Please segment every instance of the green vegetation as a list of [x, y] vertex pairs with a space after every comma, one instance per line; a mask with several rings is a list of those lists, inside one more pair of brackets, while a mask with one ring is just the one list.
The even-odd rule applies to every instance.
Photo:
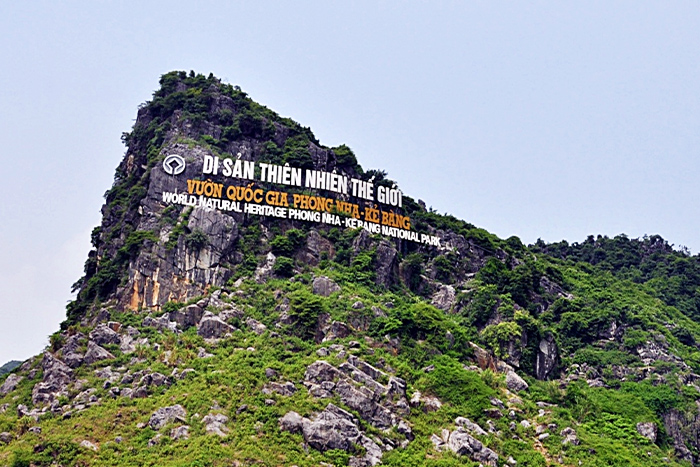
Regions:
[[[40, 370], [21, 381], [13, 393], [0, 398], [10, 408], [0, 414], [0, 430], [18, 435], [7, 445], [0, 445], [0, 465], [291, 465], [348, 464], [350, 454], [335, 449], [324, 453], [301, 447], [301, 435], [278, 431], [278, 419], [291, 409], [309, 417], [339, 398], [315, 399], [303, 388], [286, 398], [262, 394], [267, 367], [278, 371], [281, 380], [300, 382], [308, 365], [319, 358], [319, 328], [335, 321], [346, 323], [353, 335], [335, 341], [370, 363], [391, 369], [408, 383], [408, 392], [437, 397], [443, 406], [431, 412], [422, 401], [406, 416], [417, 438], [406, 447], [385, 452], [384, 465], [470, 465], [467, 459], [434, 450], [429, 436], [454, 427], [455, 417], [467, 417], [491, 430], [479, 440], [506, 460], [510, 455], [522, 466], [548, 466], [561, 456], [564, 465], [623, 466], [674, 465], [672, 433], [666, 433], [664, 423], [671, 412], [686, 421], [696, 418], [700, 359], [700, 259], [654, 235], [640, 239], [589, 237], [585, 242], [525, 245], [516, 236], [503, 240], [482, 229], [405, 197], [403, 214], [410, 214], [413, 230], [449, 235], [449, 245], [440, 249], [399, 241], [384, 242], [364, 231], [296, 222], [273, 222], [257, 216], [235, 216], [237, 235], [217, 265], [224, 275], [219, 290], [232, 311], [227, 319], [237, 330], [217, 343], [205, 341], [191, 328], [179, 334], [143, 326], [143, 314], [123, 312], [116, 293], [127, 285], [130, 265], [203, 250], [213, 239], [203, 229], [189, 229], [192, 208], [168, 206], [142, 220], [152, 169], [164, 158], [164, 149], [175, 143], [234, 159], [243, 147], [257, 160], [311, 169], [322, 152], [335, 170], [385, 186], [394, 185], [383, 170], [363, 170], [350, 147], [321, 148], [312, 131], [254, 102], [241, 89], [195, 73], [174, 72], [164, 75], [152, 100], [144, 106], [132, 131], [123, 135], [128, 155], [117, 170], [113, 187], [105, 194], [104, 221], [92, 234], [93, 249], [85, 265], [85, 276], [75, 284], [77, 299], [69, 304], [61, 332], [50, 337], [50, 349], [57, 353], [71, 336], [89, 334], [89, 323], [103, 309], [125, 326], [134, 326], [149, 342], [127, 355], [114, 343], [105, 346], [115, 357], [110, 366], [172, 374], [173, 369], [194, 368], [192, 376], [152, 390], [147, 399], [113, 397], [91, 367], [78, 367], [76, 377], [88, 381], [100, 403], [64, 419], [49, 411], [38, 420], [16, 417], [18, 404], [31, 405], [31, 390], [41, 377]], [[156, 408], [176, 403], [186, 407], [192, 437], [174, 442], [168, 435], [171, 424], [160, 432], [162, 440], [149, 447], [156, 431], [139, 427]], [[521, 402], [511, 402], [502, 371], [474, 369], [476, 344], [515, 368], [531, 387], [518, 393]], [[200, 418], [215, 406], [230, 418], [234, 429], [223, 439], [206, 435]], [[342, 289], [325, 298], [311, 293], [312, 278], [322, 275], [336, 282]], [[170, 295], [170, 302], [142, 313], [170, 313], [198, 300], [186, 295]], [[660, 431], [655, 443], [637, 433], [636, 423], [654, 422]], [[490, 418], [484, 412], [498, 406], [496, 399], [516, 409], [513, 415]], [[562, 444], [561, 428], [574, 428], [582, 444]], [[268, 330], [261, 336], [248, 329], [247, 317], [263, 322]], [[195, 294], [208, 294], [217, 288], [188, 279]], [[536, 427], [514, 422], [522, 420], [547, 427], [548, 438], [539, 439]], [[543, 376], [544, 346], [554, 350]], [[98, 452], [79, 445], [82, 439], [99, 444]], [[197, 358], [200, 348], [214, 356]], [[338, 364], [343, 360], [331, 354], [329, 363]], [[270, 274], [269, 252], [276, 257]]]

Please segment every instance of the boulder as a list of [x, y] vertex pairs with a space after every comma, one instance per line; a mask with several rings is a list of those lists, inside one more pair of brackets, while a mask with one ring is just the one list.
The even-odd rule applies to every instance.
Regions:
[[169, 423], [175, 421], [186, 422], [186, 411], [180, 404], [171, 406], [165, 407], [156, 410], [149, 419], [148, 426], [155, 430], [159, 430]]
[[196, 304], [193, 304], [176, 311], [171, 312], [169, 316], [170, 320], [178, 324], [181, 328], [186, 329], [190, 327], [195, 326], [200, 322], [204, 314], [204, 310]]
[[84, 363], [88, 364], [92, 364], [98, 361], [116, 358], [109, 352], [105, 349], [101, 347], [93, 341], [88, 341], [88, 347], [84, 357]]
[[564, 439], [562, 440], [562, 444], [567, 445], [565, 444], [579, 445], [580, 441], [578, 438], [574, 429], [570, 427], [568, 427], [561, 430], [560, 434]]
[[120, 337], [108, 324], [102, 323], [97, 326], [89, 335], [90, 340], [99, 345], [112, 344], [120, 344]]
[[322, 360], [318, 360], [307, 367], [304, 378], [305, 381], [311, 381], [316, 383], [320, 383], [326, 381], [336, 381], [341, 375], [340, 371], [327, 362]]
[[468, 432], [473, 435], [486, 436], [487, 432], [477, 424], [468, 419], [464, 417], [457, 417], [455, 420], [455, 424], [463, 428]]
[[337, 339], [341, 339], [347, 337], [351, 334], [351, 329], [344, 323], [337, 321], [333, 321], [324, 336], [321, 342], [325, 342]]
[[204, 417], [202, 421], [205, 426], [205, 430], [207, 434], [214, 434], [221, 437], [226, 437], [229, 430], [225, 425], [228, 421], [228, 417], [222, 414], [214, 414], [210, 413]]
[[466, 432], [459, 428], [450, 434], [447, 444], [450, 450], [459, 455], [470, 457], [474, 461], [483, 463], [485, 465], [496, 467], [498, 464], [498, 455]]
[[444, 311], [450, 311], [453, 307], [456, 301], [456, 295], [454, 287], [447, 285], [440, 285], [438, 290], [433, 295], [431, 300], [431, 304], [437, 308]]
[[553, 335], [550, 334], [540, 341], [537, 354], [536, 367], [536, 375], [537, 379], [542, 380], [548, 379], [557, 365], [558, 359], [558, 350]]
[[43, 380], [35, 385], [32, 391], [32, 400], [35, 405], [42, 403], [52, 402], [58, 395], [62, 394], [73, 379], [73, 371], [64, 363], [47, 351], [43, 355], [41, 365], [43, 369]]
[[373, 400], [374, 395], [369, 391], [365, 392], [360, 389], [356, 388], [346, 380], [341, 380], [336, 384], [335, 391], [339, 395], [342, 402], [352, 409], [357, 411], [363, 419], [378, 428], [383, 429], [389, 428], [397, 424], [396, 416], [390, 411]]
[[3, 432], [1, 433], [0, 434], [0, 443], [8, 444], [12, 441], [13, 437], [9, 432]]
[[511, 370], [507, 372], [505, 382], [508, 389], [513, 392], [517, 392], [527, 390], [529, 386], [526, 381], [522, 378], [515, 372], [515, 371]]
[[437, 398], [433, 396], [426, 396], [422, 398], [424, 412], [434, 412], [440, 409], [442, 405], [441, 401]]
[[272, 382], [265, 385], [262, 392], [265, 394], [271, 394], [273, 391], [283, 396], [292, 396], [297, 390], [295, 386], [292, 382], [280, 383]]
[[303, 418], [297, 412], [291, 411], [281, 417], [279, 421], [279, 426], [281, 431], [287, 431], [293, 433], [298, 433], [302, 432], [303, 426], [305, 421], [308, 422], [308, 420]]
[[91, 442], [87, 440], [83, 440], [80, 444], [80, 447], [94, 451], [98, 451], [98, 446]]
[[375, 266], [376, 278], [375, 282], [379, 285], [389, 288], [398, 282], [398, 253], [393, 243], [385, 239], [380, 241], [377, 247], [375, 257]]
[[474, 357], [478, 366], [483, 370], [489, 369], [496, 372], [496, 363], [492, 355], [486, 350], [471, 342], [470, 341], [470, 345], [474, 352]]
[[84, 363], [84, 355], [76, 352], [70, 352], [68, 353], [64, 353], [63, 358], [64, 362], [71, 368], [76, 368]]
[[359, 442], [361, 434], [360, 430], [354, 422], [352, 415], [332, 404], [328, 404], [330, 405], [312, 421], [302, 424], [302, 431], [305, 439], [309, 446], [321, 451], [325, 451], [333, 449], [340, 449], [345, 451], [349, 451]]
[[313, 281], [312, 286], [312, 290], [314, 294], [326, 297], [330, 296], [333, 293], [337, 292], [341, 290], [339, 286], [334, 281], [327, 277], [323, 276], [317, 276]]
[[186, 425], [182, 425], [174, 428], [171, 430], [170, 437], [174, 440], [185, 439], [189, 439], [189, 431], [190, 427]]
[[199, 322], [197, 334], [205, 338], [223, 338], [226, 334], [234, 332], [237, 329], [222, 320], [217, 316], [210, 312], [205, 312], [200, 322]]
[[13, 373], [8, 376], [0, 387], [0, 395], [5, 395], [15, 390], [18, 385], [23, 379], [23, 377]]
[[265, 333], [267, 329], [267, 327], [263, 324], [256, 320], [252, 318], [248, 318], [247, 320], [246, 318], [246, 323], [251, 330], [258, 335], [261, 335]]

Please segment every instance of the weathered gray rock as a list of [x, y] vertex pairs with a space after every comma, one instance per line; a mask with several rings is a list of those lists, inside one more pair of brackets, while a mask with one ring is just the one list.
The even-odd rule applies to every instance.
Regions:
[[200, 322], [199, 322], [197, 334], [205, 338], [221, 338], [229, 333], [233, 333], [236, 329], [232, 326], [222, 320], [217, 316], [210, 312], [205, 312]]
[[558, 361], [558, 350], [553, 335], [550, 334], [540, 341], [537, 354], [536, 367], [536, 375], [537, 379], [542, 380], [548, 379], [557, 365]]
[[73, 371], [64, 363], [47, 351], [43, 355], [41, 365], [44, 371], [43, 380], [35, 385], [32, 391], [32, 400], [34, 404], [48, 403], [52, 401], [66, 390], [66, 388], [73, 378]]
[[187, 306], [180, 310], [174, 311], [169, 314], [169, 319], [179, 325], [182, 329], [186, 329], [190, 327], [195, 326], [200, 322], [204, 314], [204, 310], [196, 304]]
[[636, 424], [636, 428], [637, 432], [642, 436], [648, 439], [653, 443], [655, 443], [657, 436], [657, 425], [653, 422], [641, 422]]
[[340, 371], [327, 362], [322, 360], [318, 360], [307, 367], [304, 377], [305, 381], [309, 381], [319, 383], [326, 381], [335, 381], [342, 375]]
[[88, 341], [88, 347], [84, 357], [84, 363], [89, 365], [97, 362], [103, 360], [112, 359], [116, 358], [111, 353], [94, 342], [92, 341]]
[[76, 368], [83, 364], [83, 354], [79, 350], [83, 341], [85, 340], [85, 336], [81, 333], [77, 333], [66, 337], [66, 343], [61, 350], [62, 358], [65, 363], [71, 368]]
[[306, 246], [294, 255], [300, 262], [314, 266], [318, 265], [321, 258], [322, 253], [326, 253], [329, 257], [333, 257], [335, 254], [335, 250], [332, 243], [323, 237], [314, 229], [309, 231], [306, 240]]
[[325, 342], [337, 339], [348, 337], [351, 333], [351, 329], [344, 323], [337, 321], [333, 321], [323, 337], [322, 342]]
[[439, 410], [442, 406], [442, 402], [437, 398], [433, 396], [426, 396], [421, 399], [423, 404], [423, 408], [425, 412], [433, 412]]
[[358, 444], [361, 433], [354, 421], [352, 415], [332, 404], [328, 404], [330, 405], [312, 421], [302, 424], [302, 429], [304, 438], [309, 445], [315, 449], [322, 451], [326, 451], [332, 449], [339, 449], [347, 451], [352, 449], [354, 445]]
[[189, 431], [190, 427], [186, 425], [182, 425], [174, 428], [171, 430], [170, 437], [174, 440], [185, 439], [189, 439]]
[[466, 432], [459, 428], [450, 434], [447, 444], [450, 450], [459, 455], [467, 456], [477, 462], [481, 462], [486, 465], [496, 467], [498, 462], [498, 455]]
[[340, 380], [335, 387], [335, 392], [339, 395], [342, 402], [350, 408], [359, 412], [362, 418], [374, 426], [381, 429], [389, 428], [397, 424], [397, 417], [389, 410], [373, 400], [374, 395], [370, 391], [364, 392], [360, 389], [356, 388], [345, 380]]
[[207, 434], [213, 434], [222, 437], [226, 437], [229, 430], [225, 424], [229, 421], [228, 417], [219, 413], [215, 414], [211, 413], [206, 416], [202, 420], [205, 426], [205, 430]]
[[455, 424], [463, 428], [472, 435], [485, 436], [487, 435], [487, 432], [477, 424], [468, 419], [464, 417], [457, 417], [455, 420]]
[[248, 318], [247, 320], [246, 318], [246, 323], [251, 330], [258, 335], [262, 335], [263, 334], [267, 331], [267, 327], [263, 324], [256, 320], [252, 318]]
[[323, 276], [317, 276], [313, 281], [312, 286], [312, 290], [314, 294], [319, 295], [326, 297], [330, 296], [333, 293], [337, 292], [341, 290], [339, 286], [334, 281], [327, 277]]
[[172, 406], [164, 407], [157, 410], [150, 417], [148, 424], [153, 430], [159, 430], [169, 423], [176, 421], [186, 422], [186, 411], [181, 405], [177, 404]]
[[570, 427], [568, 427], [561, 430], [560, 434], [564, 439], [562, 440], [562, 444], [567, 445], [565, 444], [579, 445], [580, 441], [578, 438], [574, 429]]
[[0, 443], [8, 444], [12, 441], [13, 437], [9, 432], [3, 432], [1, 433], [0, 434]]
[[375, 261], [376, 283], [381, 286], [390, 287], [398, 282], [398, 273], [399, 269], [398, 264], [398, 253], [393, 243], [385, 239], [380, 241], [376, 250]]
[[431, 304], [437, 308], [444, 311], [448, 311], [452, 309], [456, 301], [456, 295], [454, 287], [447, 285], [441, 284], [431, 299]]
[[103, 323], [98, 325], [94, 330], [90, 332], [89, 336], [90, 340], [99, 345], [112, 344], [120, 344], [120, 335], [116, 332], [105, 323]]
[[295, 386], [292, 382], [280, 383], [272, 382], [265, 385], [262, 392], [265, 394], [271, 394], [273, 391], [283, 396], [292, 396], [297, 390]]
[[529, 386], [526, 381], [522, 378], [514, 371], [511, 370], [507, 372], [505, 382], [508, 389], [513, 392], [517, 392], [527, 390]]
[[151, 386], [157, 386], [155, 387], [164, 386], [171, 386], [172, 382], [171, 378], [164, 375], [158, 372], [150, 373], [143, 376], [138, 384], [146, 387]]
[[0, 387], [0, 395], [5, 395], [15, 390], [18, 385], [24, 378], [22, 376], [13, 373], [8, 376]]
[[84, 355], [80, 353], [74, 352], [70, 352], [68, 353], [64, 353], [63, 358], [64, 362], [71, 368], [76, 368], [84, 363]]
[[281, 431], [287, 431], [293, 433], [301, 433], [303, 428], [304, 422], [305, 420], [309, 423], [308, 419], [305, 419], [298, 414], [297, 412], [291, 411], [281, 417], [279, 421], [279, 426]]
[[98, 449], [99, 449], [97, 445], [87, 440], [83, 440], [80, 444], [80, 447], [94, 451], [98, 451]]

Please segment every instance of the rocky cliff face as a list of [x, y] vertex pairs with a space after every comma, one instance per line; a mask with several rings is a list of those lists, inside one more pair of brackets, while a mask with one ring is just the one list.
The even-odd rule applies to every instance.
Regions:
[[[309, 130], [255, 103], [245, 93], [212, 77], [175, 72], [164, 75], [153, 99], [140, 108], [133, 131], [122, 136], [128, 150], [105, 197], [102, 223], [92, 234], [93, 247], [66, 319], [46, 350], [0, 381], [0, 465], [462, 465], [679, 465], [698, 462], [697, 401], [700, 397], [696, 337], [700, 339], [700, 327], [671, 304], [649, 293], [649, 288], [616, 278], [603, 268], [554, 258], [513, 238], [503, 240], [451, 216], [439, 215], [405, 195], [392, 206], [342, 192], [263, 180], [260, 163], [310, 170], [392, 191], [396, 186], [381, 170], [363, 171], [349, 147], [324, 148]], [[254, 205], [292, 208], [279, 193], [336, 201], [327, 221], [271, 211], [248, 211], [227, 193], [276, 193]], [[204, 168], [216, 159], [222, 164], [254, 164], [252, 176], [229, 177]], [[397, 226], [408, 219], [416, 239], [374, 230], [371, 224]], [[378, 222], [345, 224], [347, 218], [364, 221], [376, 211]], [[358, 214], [336, 207], [356, 204]]]

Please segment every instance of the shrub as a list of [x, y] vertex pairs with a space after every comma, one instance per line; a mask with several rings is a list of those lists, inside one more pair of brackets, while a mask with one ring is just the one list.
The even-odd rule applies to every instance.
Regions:
[[507, 350], [505, 350], [511, 341], [520, 337], [522, 333], [522, 329], [516, 322], [510, 321], [505, 321], [494, 325], [488, 325], [481, 333], [482, 340], [492, 349], [499, 358], [508, 358]]
[[201, 229], [195, 229], [185, 237], [185, 245], [192, 250], [198, 251], [205, 247], [209, 243], [209, 239], [207, 235]]
[[314, 337], [319, 315], [325, 311], [325, 302], [319, 297], [305, 289], [301, 289], [290, 294], [290, 305], [289, 314], [295, 323], [291, 330], [291, 332], [301, 338], [309, 340]]
[[427, 375], [427, 386], [441, 401], [453, 404], [455, 409], [465, 416], [475, 419], [483, 418], [483, 411], [490, 406], [490, 399], [496, 393], [484, 383], [478, 374], [464, 370], [459, 362], [446, 356], [440, 356], [433, 360], [435, 369]]
[[281, 256], [276, 259], [273, 268], [273, 272], [278, 275], [284, 277], [291, 277], [294, 273], [294, 261], [290, 258]]

